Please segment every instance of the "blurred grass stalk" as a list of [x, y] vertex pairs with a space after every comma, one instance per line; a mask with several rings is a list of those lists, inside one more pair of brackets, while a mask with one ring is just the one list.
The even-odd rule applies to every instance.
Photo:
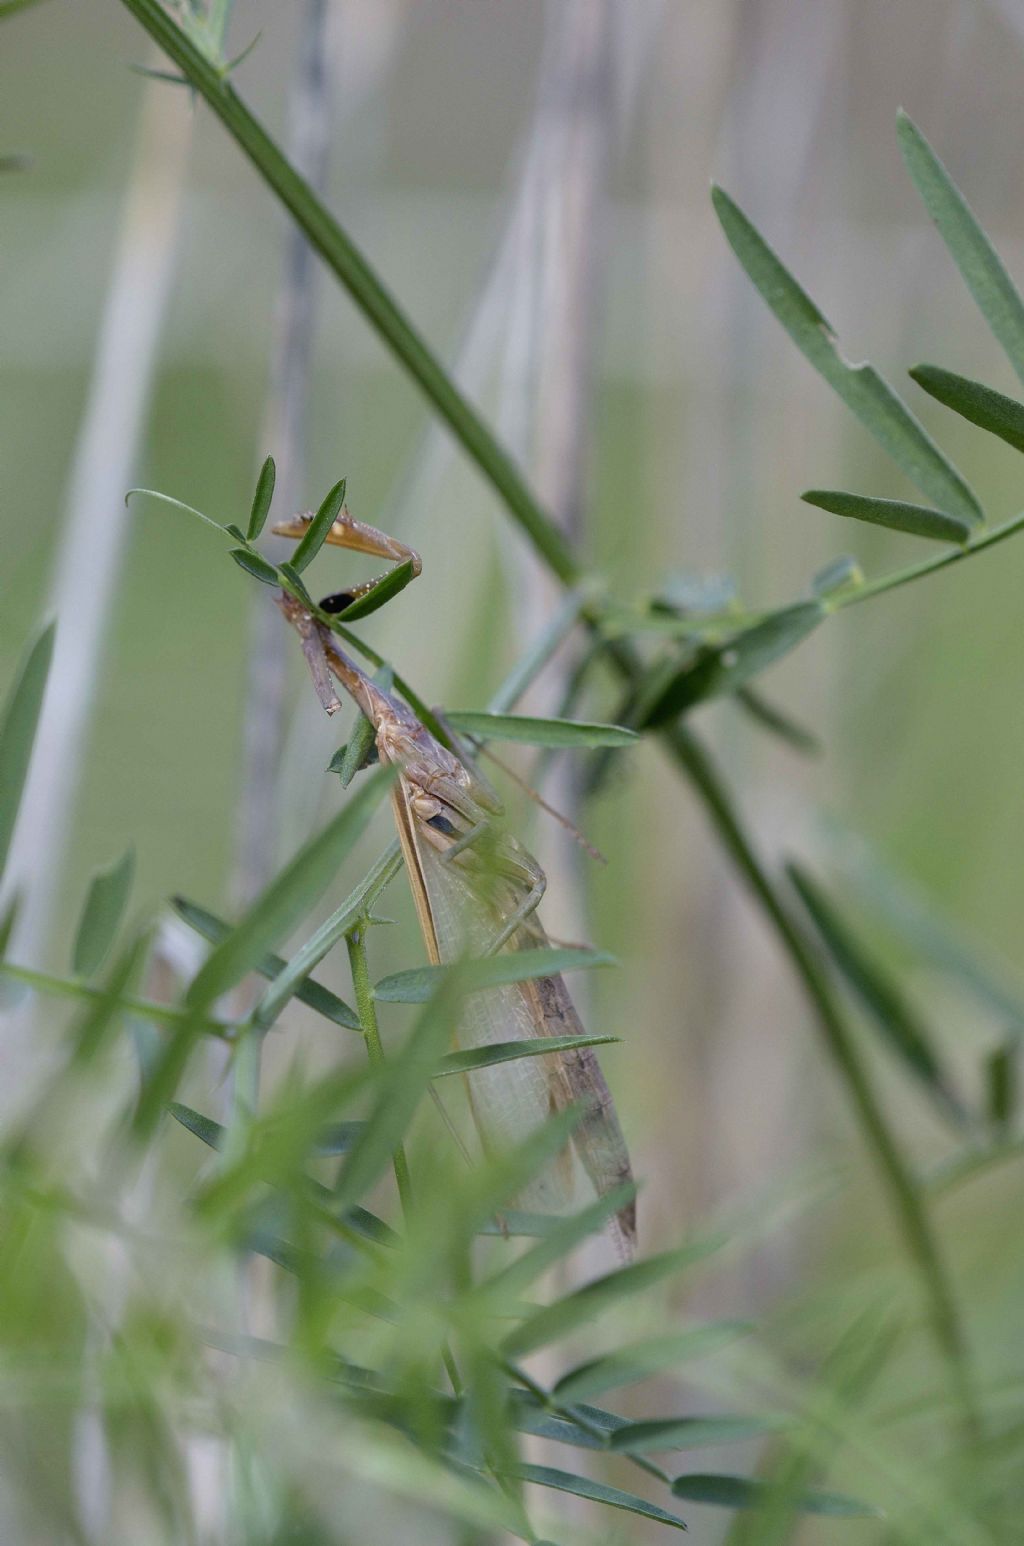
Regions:
[[[47, 609], [59, 619], [54, 656], [29, 779], [14, 840], [9, 873], [11, 886], [26, 893], [12, 949], [27, 966], [46, 965], [70, 840], [120, 573], [129, 537], [124, 491], [132, 483], [148, 418], [179, 243], [183, 191], [194, 115], [186, 93], [155, 81], [145, 86], [134, 160], [124, 200], [83, 413], [73, 453], [63, 522], [57, 541]], [[31, 1037], [26, 1026], [18, 1055], [9, 1039], [6, 1055], [30, 1062]], [[8, 1090], [18, 1090], [21, 1080], [8, 1078]]]
[[[288, 793], [280, 775], [288, 702], [287, 637], [276, 608], [262, 587], [255, 587], [250, 602], [245, 703], [231, 893], [234, 906], [243, 913], [265, 889], [276, 869], [281, 812]], [[277, 468], [275, 491], [279, 510], [289, 514], [302, 508], [307, 480], [309, 399], [313, 364], [316, 299], [315, 257], [306, 236], [294, 222], [286, 223], [267, 396], [258, 455], [273, 454]], [[298, 18], [295, 65], [288, 100], [287, 150], [291, 160], [320, 197], [325, 193], [330, 148], [335, 75], [328, 33], [329, 0], [305, 0]], [[196, 1500], [202, 1515], [230, 1534], [233, 1519], [255, 1527], [259, 1516], [258, 1459], [241, 1439], [228, 1439], [225, 1457], [228, 1487], [214, 1487]], [[221, 1104], [226, 1128], [244, 1132], [259, 1110], [262, 1038], [251, 1033], [234, 1054], [211, 1044], [210, 1061], [222, 1071]], [[258, 1314], [262, 1276], [253, 1260], [239, 1263], [237, 1317], [244, 1332]], [[252, 1006], [254, 990], [250, 985], [246, 1001], [241, 988], [235, 990], [233, 1014], [241, 1020]], [[205, 1493], [202, 1467], [192, 1466], [192, 1489]], [[288, 545], [275, 538], [282, 551], [272, 556], [279, 561]]]
[[[619, 0], [574, 0], [569, 6], [548, 0], [546, 44], [538, 93], [534, 142], [537, 154], [517, 250], [512, 312], [499, 387], [498, 419], [507, 441], [530, 475], [541, 499], [575, 551], [586, 550], [587, 429], [591, 407], [607, 233], [607, 177], [617, 128], [615, 108], [624, 44], [630, 36]], [[538, 834], [538, 855], [559, 910], [548, 920], [558, 937], [582, 941], [587, 935], [586, 881], [581, 851], [569, 832], [545, 823]], [[534, 554], [518, 547], [508, 555], [514, 585], [520, 654], [539, 636], [559, 605], [564, 591]], [[540, 715], [561, 714], [574, 663], [563, 649], [559, 665], [548, 670], [530, 693], [529, 710]], [[573, 770], [564, 757], [554, 761], [544, 785], [545, 798], [572, 821], [578, 819], [579, 799]], [[632, 45], [644, 42], [641, 28]]]
[[[24, 890], [25, 902], [16, 927], [14, 947], [24, 962], [42, 967], [48, 959], [86, 757], [129, 530], [124, 494], [137, 469], [159, 363], [163, 329], [173, 285], [193, 116], [186, 94], [154, 81], [144, 88], [135, 155], [125, 195], [86, 398], [72, 457], [65, 510], [49, 592], [49, 609], [58, 619], [55, 650], [34, 751], [31, 774], [21, 806], [9, 870], [14, 888]], [[111, 1471], [101, 1420], [91, 1405], [80, 1412], [75, 1435], [77, 1504], [85, 1524], [99, 1536], [112, 1520]], [[26, 1099], [51, 1045], [37, 1037], [37, 1021], [31, 999], [24, 1013], [10, 1017], [5, 1034], [7, 1109]]]
[[[241, 795], [238, 805], [232, 890], [234, 903], [244, 909], [267, 885], [278, 857], [276, 839], [284, 791], [278, 785], [286, 706], [287, 679], [285, 631], [269, 598], [261, 592], [251, 599]], [[307, 427], [316, 307], [314, 257], [308, 239], [291, 221], [285, 231], [282, 273], [278, 297], [268, 393], [258, 459], [268, 452], [274, 456], [277, 470], [276, 495], [280, 509], [288, 515], [302, 508], [307, 480]], [[326, 183], [334, 91], [334, 71], [328, 37], [328, 0], [306, 0], [300, 15], [295, 72], [289, 98], [287, 143], [290, 158], [321, 197]], [[281, 552], [270, 554], [275, 562], [286, 556], [287, 544], [277, 538]]]

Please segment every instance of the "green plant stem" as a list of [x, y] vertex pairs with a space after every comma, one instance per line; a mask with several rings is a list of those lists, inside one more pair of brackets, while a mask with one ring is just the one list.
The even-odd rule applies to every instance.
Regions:
[[923, 1286], [934, 1336], [946, 1359], [956, 1394], [971, 1427], [976, 1426], [975, 1403], [968, 1367], [967, 1350], [954, 1298], [920, 1190], [892, 1132], [823, 965], [803, 935], [744, 830], [742, 820], [725, 785], [704, 748], [685, 727], [677, 723], [661, 737], [702, 798], [725, 849], [761, 905], [813, 1005], [822, 1037], [844, 1082], [866, 1142], [874, 1156]]
[[[585, 1418], [577, 1408], [560, 1404], [545, 1387], [536, 1381], [519, 1365], [511, 1361], [503, 1361], [504, 1372], [533, 1395], [548, 1412], [576, 1426], [596, 1440], [604, 1447], [607, 1440], [607, 1432]], [[672, 1478], [659, 1465], [636, 1453], [624, 1456], [637, 1467], [669, 1486]]]
[[[533, 494], [507, 451], [454, 383], [355, 246], [230, 86], [155, 0], [121, 0], [202, 95], [392, 351], [409, 372], [475, 464], [492, 485], [551, 571], [568, 586], [580, 583], [584, 573], [560, 529]], [[878, 1104], [824, 970], [757, 857], [716, 768], [690, 731], [675, 724], [662, 733], [675, 761], [688, 774], [728, 852], [765, 911], [816, 1012], [822, 1034], [844, 1078], [864, 1134], [876, 1158], [927, 1295], [933, 1328], [967, 1413], [973, 1411], [965, 1347], [953, 1299], [919, 1193]], [[847, 605], [909, 581], [1012, 534], [1024, 517], [976, 541], [850, 594]], [[622, 675], [635, 682], [640, 665], [624, 640], [611, 643], [609, 655]], [[601, 607], [595, 603], [582, 609], [585, 621], [598, 627]], [[372, 998], [365, 999], [376, 1035]]]
[[[376, 1068], [382, 1067], [386, 1060], [379, 1032], [365, 945], [366, 919], [347, 932], [346, 939], [357, 1012], [363, 1032], [370, 1064]], [[412, 1191], [410, 1174], [404, 1146], [400, 1144], [393, 1155], [393, 1169], [404, 1217], [408, 1223], [412, 1210]]]
[[[346, 935], [356, 1006], [366, 1043], [369, 1061], [373, 1067], [381, 1067], [385, 1061], [385, 1055], [380, 1037], [365, 945], [366, 918]], [[400, 1143], [393, 1156], [393, 1169], [403, 1213], [407, 1225], [412, 1215], [413, 1203], [411, 1177], [404, 1146]], [[445, 1344], [442, 1349], [442, 1360], [454, 1395], [461, 1396], [463, 1389], [462, 1380], [450, 1348]]]
[[308, 240], [336, 275], [379, 335], [407, 370], [513, 514], [552, 570], [567, 584], [579, 580], [581, 572], [564, 536], [537, 502], [516, 465], [475, 408], [450, 378], [440, 361], [391, 296], [360, 252], [217, 68], [203, 54], [157, 0], [121, 0], [206, 101], [303, 230]]
[[[0, 960], [0, 975], [24, 984], [40, 992], [75, 1000], [108, 1001], [110, 996], [101, 988], [75, 979], [65, 979]], [[170, 1026], [195, 1025], [194, 1015], [188, 1010], [138, 997], [123, 995], [114, 1000], [116, 1008], [152, 1022]], [[201, 1032], [226, 1040], [234, 1040], [235, 1025], [205, 1017], [200, 1023]]]
[[951, 547], [946, 550], [905, 568], [864, 583], [838, 595], [834, 600], [825, 604], [827, 611], [841, 610], [895, 589], [933, 572], [970, 558], [980, 551], [998, 544], [1014, 535], [1024, 527], [1024, 511], [998, 526], [981, 530], [964, 546]]

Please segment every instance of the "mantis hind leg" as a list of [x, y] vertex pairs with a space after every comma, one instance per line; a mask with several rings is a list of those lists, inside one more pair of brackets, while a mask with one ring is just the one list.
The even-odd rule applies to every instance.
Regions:
[[496, 841], [493, 825], [486, 819], [475, 823], [443, 852], [443, 860], [451, 862], [484, 840], [492, 843], [493, 873], [516, 885], [519, 898], [515, 907], [505, 918], [496, 936], [488, 945], [486, 955], [496, 954], [536, 910], [544, 896], [547, 882], [543, 871], [518, 845], [510, 852], [508, 837]]
[[531, 887], [513, 912], [505, 921], [494, 940], [488, 945], [487, 955], [496, 954], [508, 941], [525, 921], [535, 912], [541, 901], [546, 889], [546, 877], [538, 870], [533, 874]]

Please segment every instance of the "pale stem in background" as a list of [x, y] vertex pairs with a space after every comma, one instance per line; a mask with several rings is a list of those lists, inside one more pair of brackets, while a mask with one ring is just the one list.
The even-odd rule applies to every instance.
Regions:
[[[511, 358], [505, 383], [514, 401], [531, 404], [532, 422], [522, 414], [519, 453], [533, 472], [540, 498], [575, 545], [582, 539], [588, 419], [592, 400], [591, 381], [605, 243], [606, 182], [615, 118], [616, 41], [624, 35], [620, 8], [611, 0], [574, 0], [570, 6], [549, 7], [549, 37], [538, 101], [538, 138], [544, 146], [534, 212], [535, 236], [519, 270], [516, 314], [525, 320], [524, 332], [532, 347], [522, 348], [515, 327], [510, 332]], [[561, 911], [554, 916], [554, 934], [580, 940], [586, 932], [578, 847], [562, 833], [547, 827], [541, 840], [541, 859]], [[559, 601], [560, 589], [532, 554], [521, 555], [515, 612], [525, 645], [538, 634]], [[557, 761], [545, 797], [572, 819], [577, 801], [567, 760]], [[552, 671], [530, 702], [534, 713], [557, 712], [566, 681], [563, 672]]]
[[[263, 592], [252, 596], [245, 705], [242, 790], [238, 810], [233, 890], [234, 902], [243, 908], [261, 892], [271, 877], [277, 858], [276, 834], [281, 793], [278, 776], [287, 698], [287, 659], [278, 617]], [[293, 222], [287, 224], [282, 278], [278, 297], [268, 396], [259, 459], [269, 452], [276, 460], [275, 506], [288, 515], [298, 510], [305, 496], [310, 384], [313, 364], [316, 260], [305, 236]], [[288, 156], [321, 196], [326, 184], [332, 118], [333, 74], [327, 43], [328, 0], [306, 0], [301, 16], [296, 69], [289, 100]], [[280, 553], [269, 555], [279, 561], [287, 551], [282, 543]]]
[[[243, 911], [267, 886], [277, 866], [279, 817], [286, 794], [279, 774], [288, 702], [287, 658], [278, 618], [262, 586], [254, 588], [250, 606], [240, 798], [238, 804], [231, 892], [235, 906]], [[298, 225], [287, 222], [266, 402], [258, 459], [272, 453], [276, 466], [275, 506], [290, 515], [303, 503], [307, 481], [308, 414], [314, 353], [317, 259]], [[287, 148], [290, 159], [319, 195], [324, 196], [331, 139], [334, 73], [328, 39], [329, 0], [305, 0], [298, 17], [295, 67], [288, 100]], [[230, 1134], [244, 1133], [259, 1107], [262, 1039], [252, 1031], [229, 1061], [221, 1047], [209, 1048], [213, 1076], [226, 1073], [219, 1092], [222, 1115]], [[255, 1459], [244, 1442], [229, 1442], [223, 1462], [229, 1485], [210, 1492], [201, 1466], [192, 1473], [196, 1512], [225, 1528], [230, 1518], [250, 1516], [256, 1489]], [[249, 1331], [260, 1307], [262, 1274], [254, 1260], [239, 1264], [237, 1319]], [[251, 1005], [254, 989], [242, 987], [233, 994], [232, 1017], [242, 1019]], [[280, 551], [267, 550], [276, 562], [285, 556], [285, 545], [273, 539]]]
[[[58, 619], [54, 659], [11, 859], [10, 876], [26, 898], [13, 945], [20, 959], [32, 967], [46, 963], [80, 794], [80, 772], [84, 764], [130, 523], [123, 493], [134, 479], [159, 362], [160, 346], [173, 280], [193, 114], [184, 94], [155, 82], [145, 88], [133, 165], [123, 205], [84, 408], [73, 452], [63, 521], [57, 540], [47, 607]], [[77, 1422], [74, 1448], [77, 1504], [85, 1525], [97, 1538], [108, 1533], [112, 1520], [111, 1472], [102, 1423], [90, 1406], [84, 1404]], [[37, 1020], [31, 1008], [9, 1019], [4, 1037], [5, 1109], [25, 1098], [41, 1062]]]
[[[13, 947], [18, 959], [35, 968], [45, 964], [65, 872], [114, 601], [130, 526], [123, 494], [134, 478], [151, 400], [178, 245], [181, 206], [193, 114], [186, 93], [155, 82], [145, 89], [134, 163], [124, 203], [86, 398], [71, 464], [63, 523], [56, 541], [48, 608], [58, 619], [54, 660], [10, 864], [11, 886], [26, 893]], [[18, 1090], [33, 1054], [31, 1030], [23, 1016], [24, 1036], [5, 1036], [5, 1089]]]
[[[500, 236], [470, 312], [451, 367], [451, 375], [471, 398], [479, 399], [500, 352], [502, 356], [498, 414], [509, 448], [525, 458], [528, 443], [529, 386], [536, 350], [531, 321], [534, 308], [529, 286], [523, 283], [524, 270], [535, 271], [538, 222], [547, 196], [551, 126], [542, 91], [518, 157], [519, 169]], [[443, 423], [432, 417], [389, 504], [382, 524], [390, 531], [400, 530], [411, 509], [428, 506], [458, 450]], [[663, 9], [663, 0], [643, 0], [620, 19], [620, 36], [616, 44], [616, 132], [621, 135], [632, 111], [648, 50]], [[560, 47], [557, 26], [563, 7], [558, 7], [550, 24], [543, 72], [548, 72], [547, 58]], [[515, 357], [515, 371], [508, 363]], [[573, 24], [567, 15], [564, 26]]]
[[[539, 498], [575, 544], [581, 539], [594, 331], [602, 272], [606, 178], [614, 119], [614, 0], [573, 0], [567, 8], [556, 1], [547, 8], [548, 32], [538, 95], [528, 190], [517, 227], [512, 313], [499, 388], [498, 420], [512, 449], [533, 473]], [[545, 824], [536, 834], [540, 860], [549, 877], [553, 934], [581, 941], [586, 933], [586, 905], [578, 851], [566, 834]], [[561, 591], [543, 564], [517, 544], [511, 554], [516, 574], [515, 611], [522, 649], [536, 638], [559, 603]], [[530, 694], [530, 711], [557, 714], [565, 680], [562, 667], [548, 670]], [[577, 804], [568, 762], [563, 758], [547, 781], [544, 796], [573, 820]], [[598, 1269], [604, 1251], [600, 1242], [590, 1247], [574, 1269], [581, 1278]], [[545, 1357], [537, 1370], [545, 1379], [553, 1378], [555, 1365]], [[544, 1459], [548, 1447], [534, 1440], [527, 1448]], [[569, 1505], [573, 1518], [584, 1518], [579, 1505]]]

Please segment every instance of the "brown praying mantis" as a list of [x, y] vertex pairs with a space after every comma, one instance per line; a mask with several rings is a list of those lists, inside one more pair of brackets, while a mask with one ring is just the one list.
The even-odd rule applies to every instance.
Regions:
[[[329, 712], [338, 706], [327, 672], [333, 674], [373, 727], [379, 760], [397, 769], [391, 800], [407, 874], [428, 957], [437, 966], [504, 951], [543, 948], [549, 943], [536, 914], [547, 883], [543, 871], [527, 849], [501, 827], [502, 806], [497, 794], [472, 762], [442, 744], [405, 702], [372, 681], [339, 646], [336, 636], [293, 596], [281, 592], [277, 604], [299, 634], [320, 698]], [[471, 1108], [484, 1147], [509, 1148], [551, 1116], [575, 1104], [580, 1114], [569, 1146], [516, 1199], [522, 1209], [542, 1214], [563, 1214], [572, 1207], [577, 1188], [576, 1153], [599, 1197], [632, 1180], [630, 1162], [611, 1095], [591, 1047], [579, 1048], [480, 1068], [467, 1075]], [[455, 1038], [462, 1047], [547, 1037], [582, 1036], [584, 1032], [561, 975], [484, 988], [466, 997]], [[325, 542], [411, 566], [413, 576], [421, 572], [420, 556], [404, 544], [354, 519], [343, 508], [327, 534]], [[631, 1256], [635, 1242], [635, 1205], [630, 1196], [610, 1222], [621, 1252]], [[372, 580], [324, 600], [320, 611], [341, 612], [380, 582]], [[312, 517], [298, 516], [273, 527], [276, 534], [298, 539], [307, 532]]]

